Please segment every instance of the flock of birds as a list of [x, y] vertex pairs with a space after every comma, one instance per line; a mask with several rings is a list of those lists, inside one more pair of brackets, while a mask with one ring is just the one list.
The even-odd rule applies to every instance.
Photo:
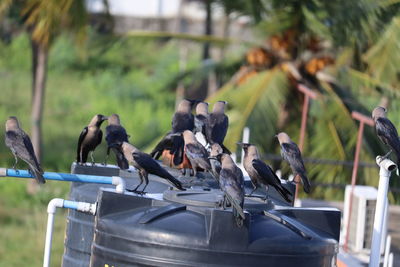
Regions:
[[[180, 182], [156, 161], [160, 156], [168, 159], [171, 166], [181, 169], [183, 174], [186, 175], [186, 169], [190, 169], [190, 175], [196, 175], [198, 171], [207, 171], [217, 180], [224, 195], [223, 206], [232, 205], [235, 219], [244, 220], [243, 206], [245, 195], [243, 173], [230, 156], [230, 152], [223, 143], [228, 130], [229, 120], [225, 113], [226, 101], [219, 101], [214, 104], [212, 112], [208, 112], [208, 103], [200, 101], [184, 99], [179, 103], [172, 119], [172, 128], [149, 154], [143, 152], [128, 142], [129, 135], [121, 124], [119, 116], [115, 114], [107, 117], [100, 114], [94, 116], [88, 125], [82, 131], [78, 139], [77, 154], [77, 164], [86, 164], [90, 152], [93, 165], [94, 163], [93, 152], [102, 141], [103, 135], [101, 128], [102, 123], [107, 120], [105, 139], [107, 143], [107, 154], [104, 163], [105, 166], [111, 150], [115, 153], [117, 164], [121, 169], [128, 169], [130, 164], [137, 169], [141, 182], [133, 189], [127, 191], [143, 194], [145, 189], [149, 182], [148, 175], [152, 174], [168, 180], [179, 190], [185, 190]], [[292, 202], [292, 193], [283, 186], [280, 180], [270, 166], [262, 161], [255, 145], [247, 143], [238, 143], [245, 152], [243, 165], [249, 176], [254, 188], [252, 192], [247, 196], [251, 196], [254, 191], [261, 186], [272, 186], [288, 202]], [[41, 184], [45, 183], [43, 176], [43, 171], [37, 159], [29, 136], [22, 130], [16, 117], [10, 117], [6, 122], [5, 142], [15, 157], [14, 170], [19, 158], [26, 162], [32, 175]], [[307, 177], [306, 171], [299, 148], [286, 133], [282, 132], [276, 135], [281, 147], [281, 155], [289, 164], [295, 176], [299, 175], [305, 192], [309, 194], [311, 185]], [[400, 141], [396, 128], [386, 117], [386, 108], [378, 107], [373, 110], [372, 115], [375, 122], [376, 133], [383, 143], [392, 149], [384, 156], [387, 157], [394, 149], [399, 163], [400, 155]], [[139, 192], [138, 188], [145, 182], [144, 187]], [[192, 110], [195, 106], [195, 115], [192, 114]]]

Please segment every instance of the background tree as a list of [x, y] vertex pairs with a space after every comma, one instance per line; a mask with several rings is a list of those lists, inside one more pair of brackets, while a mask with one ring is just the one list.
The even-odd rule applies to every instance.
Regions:
[[81, 0], [61, 0], [57, 1], [51, 0], [4, 0], [0, 6], [0, 13], [7, 14], [11, 16], [24, 26], [30, 37], [32, 56], [32, 101], [31, 124], [31, 139], [39, 160], [41, 159], [42, 149], [42, 131], [41, 129], [47, 73], [48, 59], [49, 51], [54, 40], [62, 31], [66, 30], [74, 33], [78, 41], [84, 40], [87, 21], [87, 13], [85, 7], [85, 1]]

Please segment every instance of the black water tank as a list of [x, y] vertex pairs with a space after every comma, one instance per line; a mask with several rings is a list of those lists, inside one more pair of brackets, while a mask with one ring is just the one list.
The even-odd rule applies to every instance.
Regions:
[[[89, 265], [91, 248], [94, 230], [94, 216], [72, 210], [68, 210], [66, 230], [64, 244], [64, 252], [62, 262], [62, 267], [85, 267]], [[71, 173], [78, 174], [96, 175], [105, 176], [119, 176], [125, 178], [127, 188], [134, 188], [139, 182], [139, 178], [136, 171], [132, 169], [129, 171], [121, 171], [118, 167], [111, 165], [104, 166], [100, 164], [93, 165], [79, 165], [74, 162], [71, 166]], [[111, 185], [99, 184], [71, 183], [69, 200], [88, 202], [92, 203], [96, 202], [98, 194], [100, 188], [115, 188]], [[198, 179], [191, 177], [182, 177], [180, 171], [167, 168], [168, 171], [181, 180], [185, 186], [189, 186], [205, 188], [214, 188], [218, 186], [214, 179], [208, 176]], [[150, 193], [162, 193], [171, 186], [166, 180], [150, 175], [149, 177], [150, 183], [145, 190]]]
[[[94, 228], [94, 216], [72, 210], [68, 210], [65, 239], [64, 242], [64, 252], [62, 262], [62, 267], [85, 267], [89, 266], [91, 246], [93, 238]], [[80, 165], [73, 163], [71, 167], [71, 173], [78, 174], [96, 175], [105, 176], [122, 176], [126, 182], [128, 188], [134, 188], [139, 181], [136, 171], [132, 169], [129, 171], [121, 171], [118, 167], [111, 165], [103, 166], [99, 164], [95, 166], [87, 165]], [[100, 188], [113, 188], [116, 186], [101, 184], [86, 184], [78, 183], [72, 183], [69, 198], [70, 200], [87, 202], [92, 203], [96, 202], [98, 194]], [[170, 185], [154, 177], [149, 178], [153, 180], [146, 190], [154, 192], [164, 192]]]
[[95, 222], [95, 229], [90, 266], [257, 266], [318, 266], [327, 267], [335, 266], [340, 228], [340, 211], [336, 209], [309, 209], [275, 206], [270, 200], [266, 203], [258, 199], [245, 199], [246, 219], [242, 227], [238, 227], [233, 219], [231, 210], [224, 210], [218, 208], [222, 195], [221, 191], [212, 189], [208, 191], [200, 190], [190, 190], [183, 192], [167, 190], [162, 198], [169, 201], [161, 201], [146, 197], [129, 194], [124, 195], [105, 190], [101, 191], [98, 198], [98, 209]]

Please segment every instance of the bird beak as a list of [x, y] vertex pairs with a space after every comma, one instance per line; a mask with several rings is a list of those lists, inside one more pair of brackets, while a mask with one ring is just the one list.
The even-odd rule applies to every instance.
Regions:
[[171, 136], [182, 136], [182, 133], [173, 133], [171, 134], [169, 135]]
[[104, 120], [108, 120], [109, 117], [107, 116], [103, 116], [102, 119]]
[[240, 146], [243, 146], [243, 144], [244, 143], [240, 142], [235, 143]]
[[208, 159], [219, 160], [215, 157], [210, 156], [209, 158], [208, 156]]

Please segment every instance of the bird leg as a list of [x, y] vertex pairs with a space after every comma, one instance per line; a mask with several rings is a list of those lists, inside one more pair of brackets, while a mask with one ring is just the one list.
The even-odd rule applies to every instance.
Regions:
[[15, 162], [12, 168], [13, 169], [17, 172], [16, 166], [18, 162], [18, 156], [17, 158], [16, 154], [13, 153], [15, 160]]
[[107, 165], [107, 161], [110, 153], [110, 147], [107, 147], [107, 151], [106, 156], [104, 160], [103, 165], [106, 166]]
[[90, 154], [92, 162], [92, 166], [96, 165], [95, 164], [95, 161], [93, 155], [94, 152], [92, 151], [91, 150]]
[[227, 203], [225, 202], [227, 202], [227, 198], [225, 194], [224, 195], [222, 205], [223, 210], [227, 209], [226, 208]]
[[189, 168], [189, 175], [191, 176], [195, 176], [195, 172], [193, 168], [193, 166], [190, 170]]
[[182, 168], [181, 171], [182, 175], [185, 176], [186, 174], [186, 168]]
[[386, 153], [383, 157], [382, 155], [382, 159], [387, 159], [392, 152], [394, 150], [390, 149], [388, 153]]
[[269, 195], [268, 194], [269, 190], [269, 186], [266, 186], [266, 192], [267, 192], [264, 198], [263, 199], [265, 202], [268, 198], [269, 200]]
[[251, 197], [254, 192], [258, 187], [259, 186], [257, 186], [252, 183], [253, 185], [253, 190], [249, 193], [251, 194], [245, 196], [250, 197]]
[[145, 185], [143, 189], [139, 192], [138, 193], [142, 195], [147, 193], [144, 191], [148, 184], [149, 184], [148, 173], [144, 171], [143, 171], [142, 175], [143, 175], [145, 181]]
[[142, 174], [139, 170], [138, 174], [140, 179], [140, 183], [132, 190], [133, 189], [125, 189], [129, 192], [132, 192], [137, 193], [137, 190], [139, 187], [143, 182], [143, 179]]

